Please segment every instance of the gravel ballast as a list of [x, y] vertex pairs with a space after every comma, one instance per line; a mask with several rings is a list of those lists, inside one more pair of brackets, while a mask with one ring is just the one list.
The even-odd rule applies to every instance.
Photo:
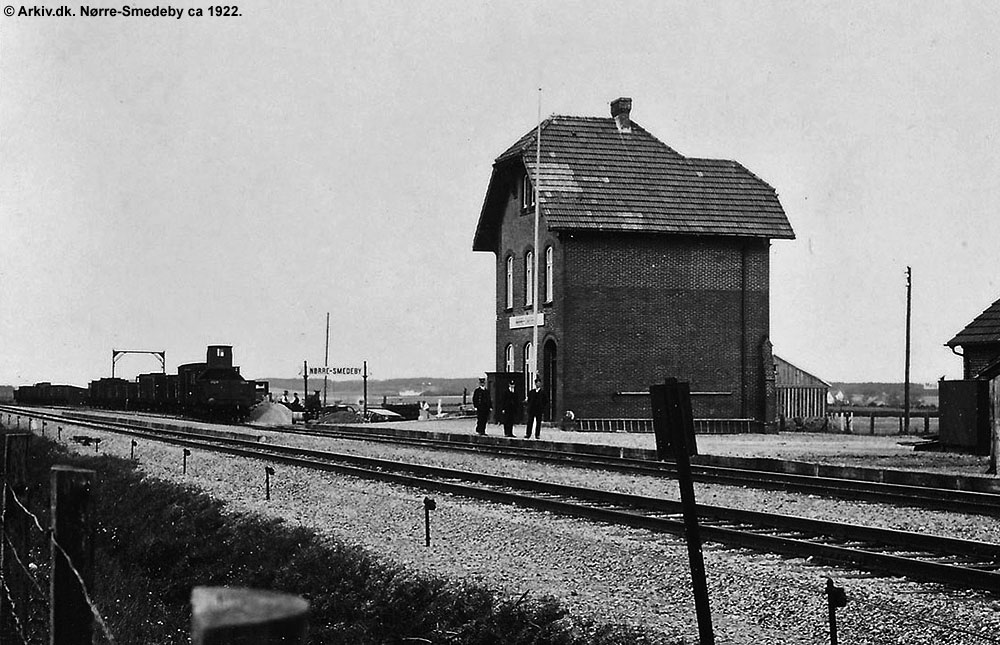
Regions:
[[[662, 642], [698, 640], [685, 544], [675, 537], [555, 516], [550, 514], [434, 493], [438, 508], [432, 514], [432, 547], [424, 547], [423, 500], [426, 491], [280, 465], [272, 478], [271, 502], [264, 501], [264, 462], [196, 451], [188, 458], [187, 474], [181, 474], [182, 448], [141, 440], [136, 455], [147, 475], [193, 485], [228, 503], [233, 512], [252, 512], [312, 528], [418, 570], [483, 583], [513, 597], [529, 594], [557, 596], [574, 614], [607, 622], [643, 626], [662, 636]], [[708, 544], [705, 556], [717, 643], [829, 643], [824, 590], [827, 575], [846, 588], [850, 603], [838, 612], [840, 643], [1000, 643], [1000, 604], [994, 596], [902, 580], [871, 577], [863, 573]], [[917, 510], [734, 487], [698, 485], [697, 496], [704, 503], [832, 519], [997, 542], [1000, 531], [994, 518]], [[676, 498], [676, 483], [649, 478], [561, 468], [474, 455], [289, 436], [254, 430], [271, 441], [490, 472]], [[128, 458], [130, 437], [86, 431], [103, 439], [100, 451]], [[93, 453], [91, 449], [68, 443], [70, 450]]]

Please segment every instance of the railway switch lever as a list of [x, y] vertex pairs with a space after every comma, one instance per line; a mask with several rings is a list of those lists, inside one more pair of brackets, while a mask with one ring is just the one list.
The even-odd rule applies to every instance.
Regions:
[[430, 530], [430, 511], [435, 510], [436, 508], [436, 503], [434, 499], [425, 496], [423, 502], [425, 513], [425, 546], [429, 547], [431, 543]]
[[846, 606], [847, 602], [847, 596], [844, 588], [836, 586], [834, 582], [831, 578], [827, 578], [825, 592], [828, 599], [828, 610], [830, 629], [831, 645], [838, 645], [836, 619], [836, 608]]
[[269, 466], [265, 466], [265, 499], [269, 501], [270, 499], [270, 476], [275, 474], [275, 472], [273, 468]]

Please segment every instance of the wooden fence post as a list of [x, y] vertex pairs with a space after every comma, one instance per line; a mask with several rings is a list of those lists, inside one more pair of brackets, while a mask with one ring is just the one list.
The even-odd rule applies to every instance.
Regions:
[[4, 535], [0, 535], [0, 572], [11, 596], [0, 592], [0, 642], [11, 642], [18, 633], [18, 625], [23, 632], [27, 624], [28, 584], [24, 573], [16, 566], [15, 555], [10, 553], [11, 549], [16, 550], [16, 555], [25, 561], [28, 550], [28, 519], [23, 510], [14, 503], [14, 494], [26, 505], [26, 463], [29, 434], [7, 434], [3, 436], [2, 459], [3, 475], [5, 484], [0, 523]]
[[299, 596], [278, 592], [240, 588], [214, 587], [194, 587], [191, 596], [192, 614], [191, 631], [192, 645], [299, 645], [306, 641], [309, 602]]
[[56, 465], [51, 468], [51, 527], [52, 533], [50, 595], [50, 645], [91, 645], [94, 617], [86, 596], [93, 584], [93, 480], [96, 471]]

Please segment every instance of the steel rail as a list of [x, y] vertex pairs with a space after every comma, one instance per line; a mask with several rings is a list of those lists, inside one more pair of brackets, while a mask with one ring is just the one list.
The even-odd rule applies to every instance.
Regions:
[[[81, 425], [187, 446], [307, 468], [384, 481], [472, 498], [517, 505], [597, 521], [683, 535], [679, 502], [545, 482], [537, 482], [480, 473], [320, 451], [203, 434], [189, 431], [155, 429], [116, 423], [85, 422]], [[702, 533], [705, 539], [733, 546], [806, 557], [878, 572], [911, 577], [962, 587], [1000, 592], [1000, 545], [760, 512], [698, 505], [699, 516], [703, 518]], [[479, 486], [471, 486], [457, 481], [473, 482]]]
[[[694, 480], [705, 483], [728, 484], [813, 493], [849, 499], [908, 505], [941, 510], [957, 511], [995, 516], [1000, 515], [1000, 494], [985, 492], [918, 486], [861, 480], [693, 464], [692, 469]], [[411, 437], [398, 437], [345, 429], [339, 425], [335, 430], [292, 430], [296, 434], [300, 434], [438, 448], [449, 450], [508, 456], [586, 468], [600, 468], [612, 471], [674, 477], [676, 471], [673, 462], [660, 462], [521, 446], [502, 446]]]

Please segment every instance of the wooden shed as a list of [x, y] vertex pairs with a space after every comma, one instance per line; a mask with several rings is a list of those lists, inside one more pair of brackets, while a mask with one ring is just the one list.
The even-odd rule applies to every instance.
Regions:
[[830, 385], [821, 379], [801, 369], [775, 354], [774, 359], [776, 375], [775, 384], [777, 396], [777, 414], [787, 419], [796, 418], [825, 418], [827, 411], [827, 397]]

